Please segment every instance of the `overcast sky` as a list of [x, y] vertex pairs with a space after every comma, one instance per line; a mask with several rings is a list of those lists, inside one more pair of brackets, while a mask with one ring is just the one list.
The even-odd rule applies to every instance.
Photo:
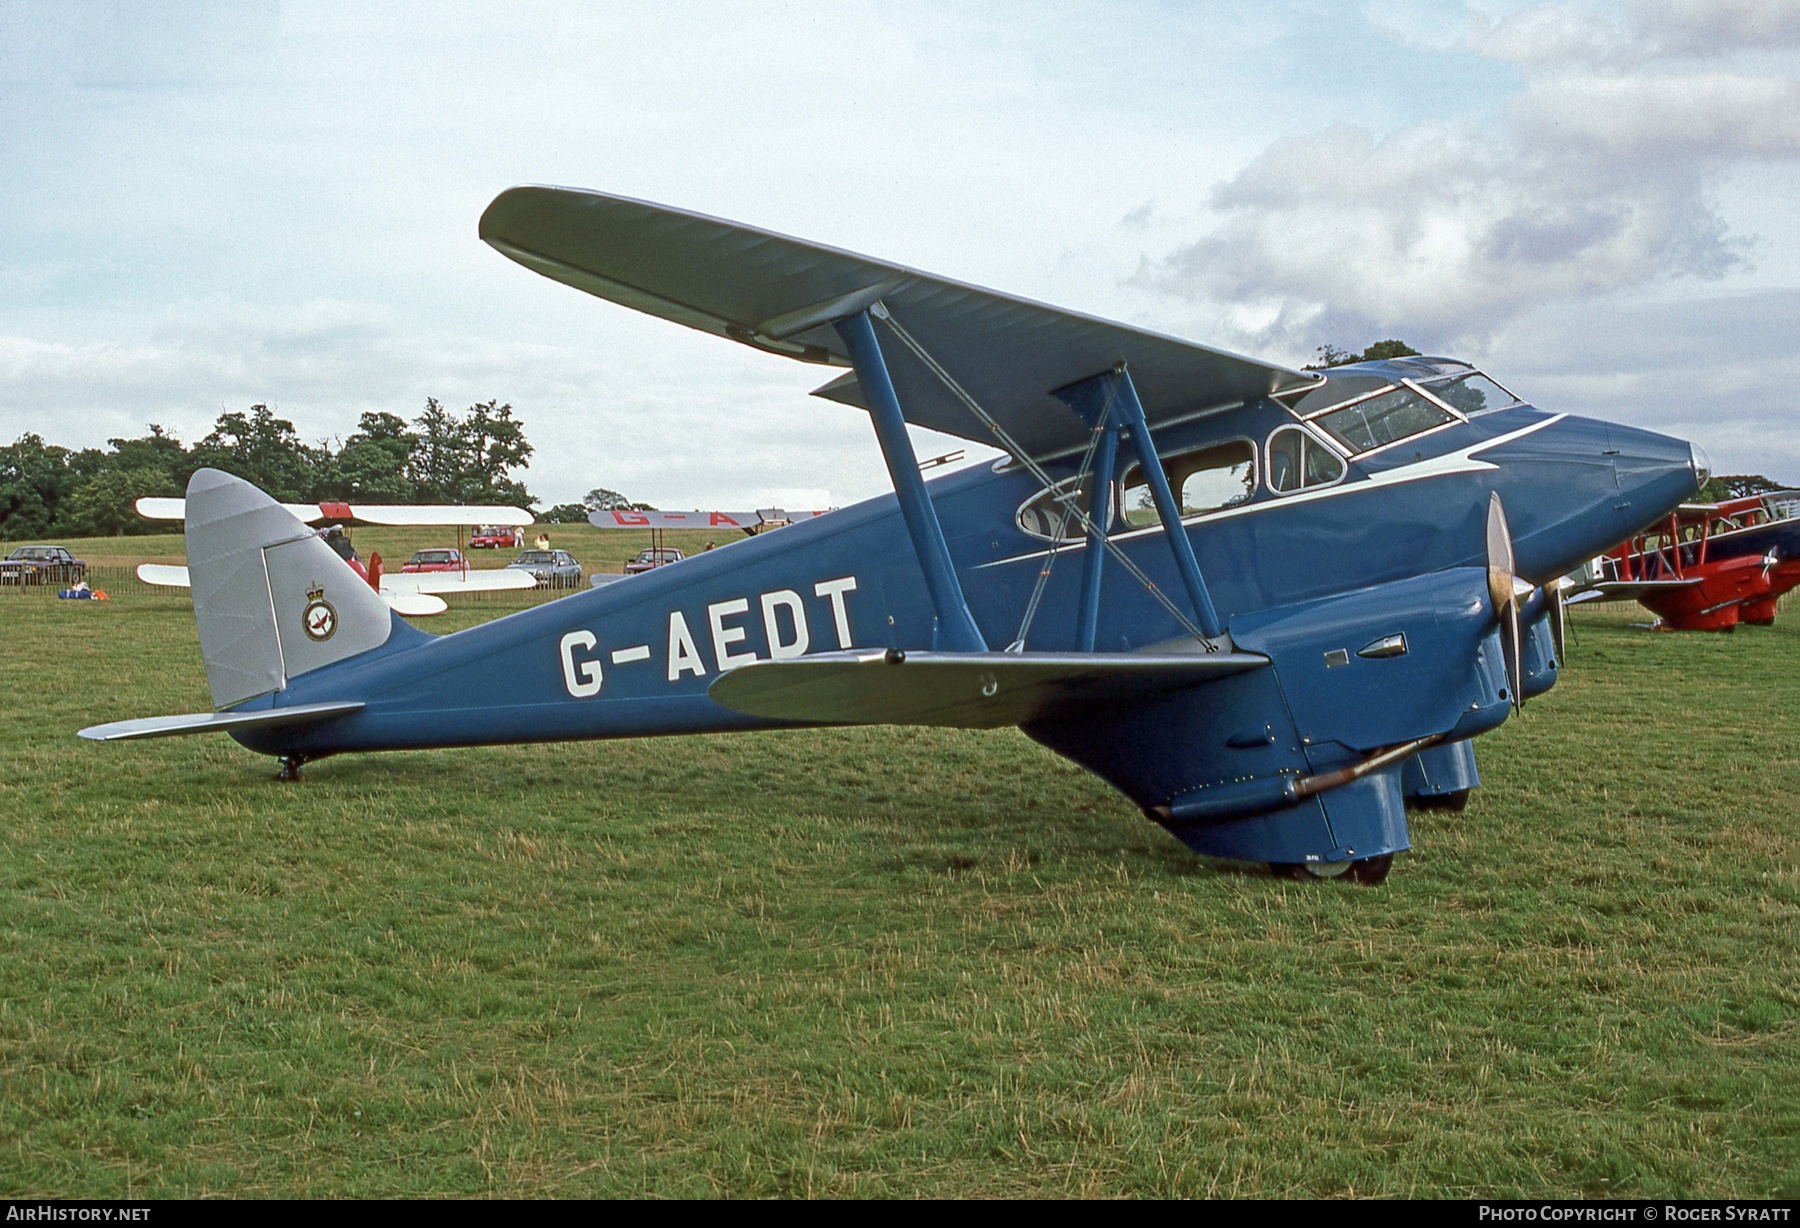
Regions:
[[[1326, 342], [1353, 349], [1387, 336], [1478, 362], [1538, 405], [1648, 425], [1703, 442], [1721, 467], [1800, 482], [1800, 0], [1669, 0], [1531, 5], [1420, 0], [1376, 3], [644, 4], [89, 3], [0, 0], [0, 435], [90, 446], [161, 423], [191, 443], [221, 410], [266, 401], [310, 438], [343, 437], [366, 409], [414, 416], [429, 395], [456, 409], [494, 397], [513, 404], [537, 449], [527, 484], [547, 503], [603, 485], [663, 507], [846, 504], [888, 488], [865, 415], [805, 395], [828, 374], [597, 301], [518, 267], [476, 239], [478, 214], [506, 186], [530, 182], [592, 187], [715, 214], [1296, 365]], [[959, 443], [921, 438], [922, 455]]]

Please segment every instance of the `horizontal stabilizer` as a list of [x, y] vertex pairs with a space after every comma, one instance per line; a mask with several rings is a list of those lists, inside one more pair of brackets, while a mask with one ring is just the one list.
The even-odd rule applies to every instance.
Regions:
[[1141, 698], [1188, 687], [1268, 664], [1267, 658], [1253, 654], [932, 653], [888, 651], [824, 653], [742, 666], [723, 675], [709, 687], [709, 696], [725, 707], [751, 716], [823, 724], [893, 724], [998, 729], [1047, 719], [1097, 703]]
[[144, 718], [108, 723], [79, 730], [79, 737], [99, 741], [132, 740], [241, 729], [262, 728], [313, 723], [354, 712], [364, 707], [362, 701], [344, 701], [239, 712], [227, 711]]

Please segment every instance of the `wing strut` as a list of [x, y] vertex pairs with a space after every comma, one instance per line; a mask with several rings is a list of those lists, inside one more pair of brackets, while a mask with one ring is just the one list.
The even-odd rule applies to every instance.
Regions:
[[868, 313], [866, 309], [834, 322], [834, 328], [845, 343], [863, 391], [903, 516], [936, 613], [937, 629], [935, 648], [953, 652], [984, 652], [988, 647], [968, 607], [953, 565], [939, 520], [919, 470], [917, 458], [906, 430], [906, 424]]
[[1216, 640], [1225, 633], [1199, 569], [1190, 539], [1181, 525], [1180, 507], [1172, 492], [1128, 370], [1122, 362], [1111, 371], [1058, 389], [1053, 393], [1097, 429], [1103, 428], [1109, 404], [1120, 421], [1119, 432], [1128, 434], [1148, 485], [1179, 573], [1194, 609], [1200, 630], [1208, 637]]
[[1084, 560], [1077, 620], [1077, 651], [1092, 653], [1095, 649], [1103, 567], [1112, 508], [1118, 437], [1117, 429], [1103, 419], [1096, 427], [1098, 436], [1089, 506], [1092, 513], [1087, 526], [1088, 548]]

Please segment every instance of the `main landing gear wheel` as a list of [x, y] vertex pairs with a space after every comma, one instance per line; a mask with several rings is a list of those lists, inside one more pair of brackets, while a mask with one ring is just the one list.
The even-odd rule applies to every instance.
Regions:
[[1308, 881], [1314, 879], [1339, 879], [1367, 886], [1379, 885], [1386, 879], [1391, 869], [1394, 855], [1390, 853], [1379, 856], [1338, 863], [1268, 863], [1272, 877], [1294, 881]]
[[1391, 853], [1353, 861], [1343, 877], [1350, 881], [1366, 886], [1376, 886], [1385, 881], [1392, 867], [1394, 854]]
[[1410, 804], [1419, 808], [1445, 810], [1455, 812], [1465, 811], [1469, 801], [1471, 790], [1466, 788], [1442, 794], [1417, 796], [1408, 799]]

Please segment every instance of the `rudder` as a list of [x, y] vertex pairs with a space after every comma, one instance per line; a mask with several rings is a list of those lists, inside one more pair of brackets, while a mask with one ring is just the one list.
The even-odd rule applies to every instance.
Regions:
[[200, 469], [187, 486], [185, 539], [194, 610], [209, 685], [216, 708], [224, 708], [284, 688], [291, 679], [387, 643], [395, 620], [382, 598], [310, 528], [253, 484], [217, 470]]

